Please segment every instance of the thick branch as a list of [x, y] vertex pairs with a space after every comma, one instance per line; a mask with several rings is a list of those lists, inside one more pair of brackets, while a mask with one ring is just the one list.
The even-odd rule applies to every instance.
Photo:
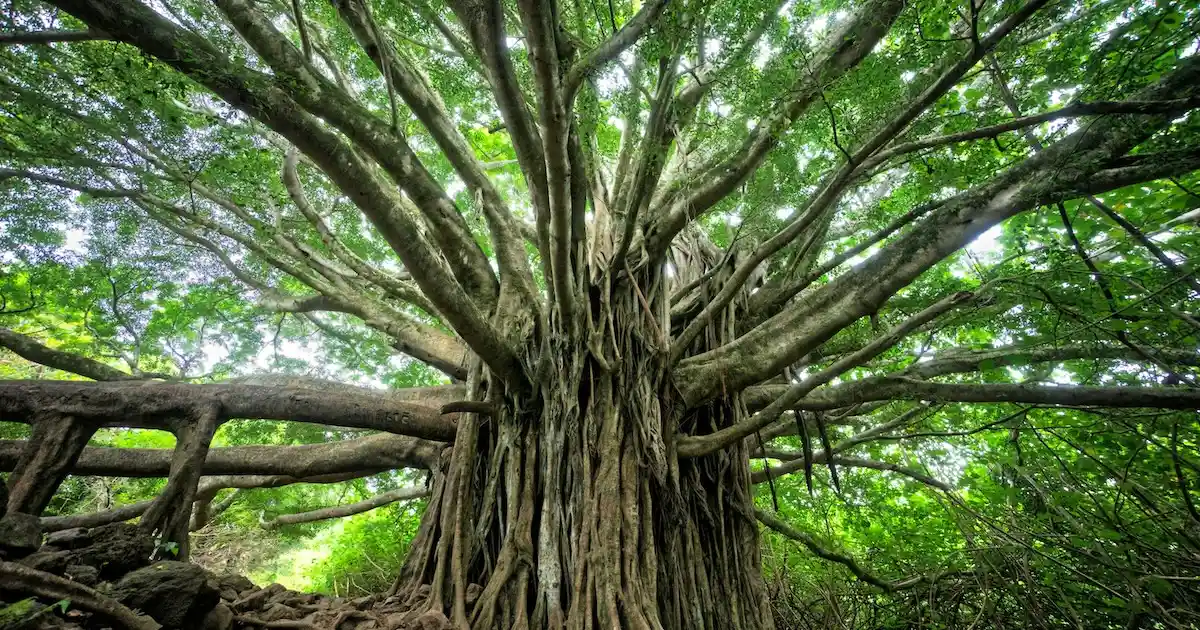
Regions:
[[974, 297], [971, 292], [960, 292], [949, 296], [930, 306], [891, 329], [861, 349], [842, 358], [823, 370], [787, 388], [784, 393], [752, 417], [727, 428], [703, 436], [682, 436], [677, 443], [680, 457], [692, 457], [705, 455], [733, 444], [767, 426], [787, 410], [794, 409], [810, 392], [849, 370], [862, 365], [893, 346], [914, 330], [932, 321], [949, 310]]
[[1152, 408], [1189, 410], [1200, 409], [1200, 390], [1165, 387], [1111, 386], [1105, 387], [1062, 385], [938, 383], [899, 376], [882, 376], [853, 381], [816, 391], [798, 402], [795, 407], [808, 410], [827, 410], [862, 402], [886, 400], [919, 400], [935, 402], [1018, 403], [1075, 406], [1097, 406], [1121, 408]]
[[84, 356], [53, 349], [30, 337], [5, 328], [0, 328], [0, 345], [29, 361], [42, 365], [86, 377], [98, 381], [111, 381], [137, 379], [136, 377]]
[[774, 291], [761, 290], [750, 297], [751, 310], [759, 315], [772, 315], [785, 303], [818, 279], [844, 263], [882, 241], [939, 206], [937, 202], [919, 205], [893, 221], [883, 229], [856, 245], [836, 255], [819, 268]]
[[503, 282], [515, 281], [521, 292], [531, 298], [536, 295], [517, 223], [486, 173], [487, 165], [480, 162], [462, 134], [446, 112], [445, 104], [418, 69], [397, 53], [385, 42], [379, 42], [375, 35], [379, 32], [371, 20], [369, 11], [360, 0], [336, 3], [339, 14], [380, 71], [391, 78], [391, 84], [404, 102], [425, 127], [469, 190], [481, 204], [492, 234]]
[[[207, 475], [275, 475], [296, 478], [308, 478], [342, 474], [367, 474], [403, 468], [431, 469], [438, 465], [443, 443], [387, 434], [380, 434], [356, 439], [328, 443], [294, 446], [255, 446], [210, 448], [202, 471]], [[71, 469], [72, 474], [121, 477], [164, 477], [169, 473], [172, 449], [141, 449], [98, 447], [86, 447]], [[0, 470], [12, 471], [26, 445], [25, 441], [0, 440]]]
[[[348, 97], [335, 99], [337, 90], [314, 90], [306, 81], [285, 81], [235, 65], [208, 41], [177, 26], [135, 0], [59, 0], [57, 6], [156, 57], [216, 92], [220, 97], [271, 127], [308, 155], [365, 214], [395, 250], [420, 287], [456, 331], [498, 375], [513, 383], [524, 383], [523, 370], [514, 352], [502, 341], [423, 236], [414, 222], [403, 209], [403, 202], [390, 187], [383, 184], [343, 138], [302, 110], [293, 97], [303, 100], [304, 106], [326, 115]], [[405, 156], [388, 151], [400, 148], [389, 145], [390, 149], [378, 151], [389, 163]], [[370, 124], [370, 116], [351, 116], [343, 122]], [[448, 251], [447, 255], [469, 256], [470, 248], [465, 251]], [[362, 133], [378, 137], [374, 130], [350, 129]], [[321, 83], [315, 76], [308, 74], [303, 78]], [[262, 27], [257, 21], [242, 27]], [[235, 10], [245, 6], [232, 0]]]
[[[851, 155], [843, 149], [847, 162], [826, 178], [818, 193], [810, 199], [801, 213], [783, 229], [757, 247], [748, 259], [741, 263], [719, 293], [681, 336], [673, 356], [676, 360], [681, 356], [682, 348], [698, 335], [706, 319], [725, 307], [742, 290], [745, 283], [759, 265], [815, 225], [822, 225], [822, 220], [854, 179], [858, 165], [898, 134], [961, 80], [983, 55], [1045, 4], [1047, 0], [1031, 0], [1003, 21], [984, 39], [971, 49], [969, 53], [950, 66], [915, 99], [904, 106]], [[824, 102], [824, 93], [818, 93]]]
[[30, 422], [36, 414], [49, 412], [112, 426], [175, 429], [178, 422], [199, 407], [216, 406], [221, 422], [235, 418], [280, 420], [376, 430], [435, 440], [453, 440], [456, 423], [430, 407], [395, 400], [386, 393], [364, 389], [334, 392], [311, 389], [220, 384], [189, 384], [154, 382], [126, 383], [91, 383], [67, 381], [0, 381], [0, 420]]
[[4, 33], [0, 35], [0, 47], [11, 45], [42, 44], [40, 45], [62, 42], [73, 42], [107, 40], [113, 39], [102, 31], [90, 29], [81, 31], [73, 30], [50, 30], [30, 32]]
[[[738, 390], [778, 373], [860, 317], [875, 311], [890, 297], [930, 267], [961, 248], [988, 229], [1013, 215], [1074, 195], [1094, 175], [1171, 122], [1171, 115], [1121, 115], [1099, 118], [1040, 153], [1012, 167], [986, 183], [946, 201], [926, 219], [863, 264], [828, 283], [733, 342], [714, 351], [680, 362], [675, 381], [691, 405], [710, 398], [722, 391]], [[1200, 60], [1184, 58], [1178, 69], [1135, 96], [1136, 101], [1172, 100], [1200, 95]]]
[[1023, 129], [1062, 118], [1098, 115], [1127, 114], [1151, 114], [1176, 113], [1200, 107], [1200, 98], [1191, 98], [1152, 102], [1123, 101], [1075, 103], [1056, 110], [1017, 118], [1006, 122], [948, 135], [930, 137], [895, 145], [874, 155], [856, 169], [860, 173], [868, 171], [894, 157], [922, 150], [979, 139], [994, 138], [1004, 133]]
[[1124, 361], [1140, 362], [1146, 360], [1143, 353], [1152, 353], [1158, 358], [1170, 364], [1200, 366], [1200, 354], [1190, 350], [1153, 349], [1145, 348], [1140, 351], [1120, 346], [1078, 345], [1073, 344], [1063, 346], [1029, 347], [1013, 346], [982, 350], [955, 350], [935, 356], [931, 360], [913, 363], [901, 373], [906, 377], [929, 378], [954, 373], [971, 372], [1008, 366], [1019, 366], [1031, 363], [1055, 362], [1075, 360], [1108, 359], [1118, 359]]
[[472, 46], [482, 62], [496, 102], [529, 189], [530, 201], [537, 219], [539, 248], [545, 257], [550, 253], [548, 228], [549, 214], [549, 194], [547, 186], [546, 164], [543, 155], [540, 137], [526, 108], [525, 99], [508, 52], [504, 10], [499, 0], [455, 0], [449, 3], [455, 14], [466, 29]]
[[[410, 197], [431, 227], [431, 236], [439, 245], [461, 287], [486, 311], [493, 305], [496, 293], [496, 279], [481, 249], [472, 236], [464, 218], [402, 136], [335, 85], [313, 70], [301, 53], [256, 7], [244, 0], [219, 0], [216, 4], [242, 36], [275, 71], [288, 80], [274, 82], [306, 110], [329, 121], [367, 152]], [[288, 138], [308, 153], [295, 137]]]
[[272, 529], [287, 525], [298, 524], [344, 517], [366, 512], [396, 502], [429, 496], [429, 490], [422, 487], [409, 487], [386, 492], [356, 503], [330, 507], [306, 512], [281, 515], [273, 519], [260, 522], [263, 528]]

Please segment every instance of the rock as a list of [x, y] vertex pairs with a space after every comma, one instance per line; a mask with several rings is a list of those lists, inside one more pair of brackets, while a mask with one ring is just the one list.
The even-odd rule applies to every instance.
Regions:
[[234, 622], [234, 615], [230, 608], [224, 603], [219, 603], [206, 615], [202, 626], [203, 630], [229, 630], [232, 626]]
[[352, 607], [358, 610], [365, 610], [371, 607], [375, 603], [376, 599], [374, 596], [368, 595], [351, 600], [349, 603]]
[[34, 569], [57, 575], [63, 575], [70, 564], [74, 564], [71, 553], [64, 551], [38, 551], [18, 561], [19, 563]]
[[19, 513], [12, 513], [0, 518], [0, 552], [6, 559], [13, 560], [25, 557], [37, 551], [42, 542], [42, 532], [38, 517], [29, 514]]
[[261, 613], [255, 616], [263, 621], [268, 622], [282, 620], [293, 620], [298, 619], [304, 616], [302, 612], [281, 603], [273, 603]]
[[352, 610], [343, 612], [335, 620], [333, 630], [374, 630], [379, 627], [377, 619], [361, 611]]
[[271, 594], [264, 589], [248, 594], [233, 602], [231, 606], [236, 612], [244, 612], [258, 609], [264, 604]]
[[55, 550], [72, 550], [85, 547], [92, 543], [93, 539], [90, 531], [84, 528], [74, 528], [53, 532], [47, 535], [45, 542], [44, 547], [51, 547]]
[[430, 610], [421, 615], [414, 621], [412, 626], [413, 630], [453, 630], [453, 627], [447, 617], [439, 610]]
[[116, 580], [128, 573], [147, 566], [151, 563], [150, 558], [154, 551], [154, 543], [152, 539], [138, 531], [136, 526], [125, 523], [117, 523], [95, 528], [89, 532], [92, 542], [87, 546], [72, 552], [74, 563], [96, 567], [102, 580], [111, 581]]
[[244, 596], [233, 604], [232, 607], [235, 611], [242, 612], [263, 608], [272, 597], [286, 591], [284, 586], [277, 584], [272, 584], [267, 587]]
[[219, 603], [219, 593], [215, 583], [204, 570], [195, 565], [174, 561], [163, 561], [129, 573], [116, 584], [112, 591], [113, 596], [127, 606], [142, 611], [169, 629], [200, 630], [208, 613]]
[[99, 581], [99, 571], [94, 567], [83, 565], [72, 565], [65, 568], [65, 575], [72, 580], [88, 586], [95, 586]]
[[244, 576], [236, 574], [220, 574], [215, 577], [222, 591], [227, 588], [232, 590], [237, 593], [242, 593], [257, 590], [258, 587], [250, 580]]
[[[219, 592], [221, 600], [233, 603], [238, 600], [238, 593], [231, 588], [225, 587], [220, 587]], [[218, 584], [220, 586], [219, 581]]]

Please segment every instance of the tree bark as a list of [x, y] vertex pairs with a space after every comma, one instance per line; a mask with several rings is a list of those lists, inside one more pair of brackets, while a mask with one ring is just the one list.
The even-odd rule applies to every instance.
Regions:
[[73, 417], [42, 413], [34, 424], [30, 438], [25, 444], [8, 480], [8, 498], [7, 511], [39, 515], [46, 507], [62, 482], [75, 464], [84, 447], [96, 429], [96, 425]]
[[[292, 446], [255, 446], [210, 448], [203, 469], [205, 475], [279, 475], [300, 478], [365, 471], [376, 472], [404, 468], [436, 469], [443, 443], [386, 434], [379, 434], [362, 438], [329, 443]], [[148, 449], [101, 447], [85, 447], [71, 468], [72, 474], [126, 477], [168, 477], [173, 454], [171, 449]], [[23, 452], [32, 445], [32, 441], [0, 440], [0, 470], [15, 471]]]
[[211, 441], [218, 425], [218, 409], [214, 408], [200, 409], [194, 422], [179, 431], [166, 486], [147, 511], [139, 525], [140, 530], [156, 538], [156, 555], [164, 559], [187, 560], [189, 552], [189, 525], [198, 484]]
[[[513, 399], [499, 394], [485, 375], [475, 389], [476, 398], [490, 400], [498, 411], [487, 419], [469, 416], [459, 423], [449, 466], [436, 478], [423, 522], [394, 590], [406, 598], [412, 617], [444, 614], [458, 628], [769, 628], [773, 625], [762, 586], [746, 447], [739, 445], [710, 456], [678, 461], [673, 451], [676, 431], [711, 431], [742, 420], [746, 413], [736, 396], [683, 415], [679, 412], [669, 374], [664, 322], [668, 322], [669, 299], [662, 278], [646, 271], [637, 275], [637, 287], [625, 279], [589, 292], [609, 308], [601, 317], [620, 323], [601, 344], [572, 343], [559, 336], [544, 356], [547, 363], [536, 399]], [[714, 345], [734, 334], [731, 319], [724, 317], [705, 335]], [[481, 591], [473, 606], [466, 606], [466, 591], [474, 583]]]
[[52, 412], [81, 419], [130, 427], [176, 430], [196, 418], [195, 409], [216, 407], [220, 423], [232, 418], [285, 420], [382, 431], [434, 440], [448, 440], [454, 436], [454, 416], [443, 416], [438, 408], [399, 400], [387, 392], [358, 388], [331, 391], [309, 388], [227, 384], [198, 385], [157, 382], [125, 382], [93, 383], [70, 381], [27, 381], [14, 380], [0, 382], [0, 420], [26, 422], [39, 413]]

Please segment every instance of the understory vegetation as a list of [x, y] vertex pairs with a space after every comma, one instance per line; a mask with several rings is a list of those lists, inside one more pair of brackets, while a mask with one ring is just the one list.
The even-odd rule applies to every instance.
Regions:
[[[712, 630], [718, 628], [1200, 628], [1200, 272], [1200, 10], [1194, 2], [1160, 0], [0, 0], [0, 470], [7, 474], [7, 519], [36, 517], [45, 533], [129, 521], [154, 542], [154, 556], [305, 591], [384, 602], [412, 628]], [[51, 616], [46, 590], [2, 596]]]

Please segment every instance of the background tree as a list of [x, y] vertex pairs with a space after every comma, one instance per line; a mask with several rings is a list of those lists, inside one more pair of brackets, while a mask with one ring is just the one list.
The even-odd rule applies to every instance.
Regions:
[[[785, 614], [830, 620], [859, 605], [894, 625], [932, 617], [947, 625], [1004, 615], [1078, 626], [1117, 615], [1183, 627], [1193, 618], [1196, 512], [1193, 503], [1199, 281], [1192, 274], [1200, 69], [1194, 9], [1063, 2], [702, 3], [398, 2], [56, 0], [44, 5], [13, 0], [0, 42], [5, 265], [2, 345], [30, 361], [100, 382], [21, 379], [0, 383], [0, 418], [30, 424], [27, 439], [3, 444], [12, 511], [44, 513], [67, 474], [169, 478], [152, 502], [91, 519], [133, 518], [167, 550], [187, 555], [190, 527], [204, 524], [229, 490], [358, 479], [409, 466], [430, 471], [429, 502], [391, 591], [408, 599], [414, 615], [472, 627], [771, 627], [773, 618], [760, 568], [758, 521], [909, 608], [897, 614], [844, 587]], [[944, 514], [919, 563], [893, 554], [867, 569], [849, 551], [887, 546], [853, 510], [904, 498], [913, 514]], [[106, 425], [174, 432], [173, 451], [84, 447]], [[358, 486], [384, 494], [329, 517], [425, 493], [392, 474]], [[1019, 591], [1069, 578], [1078, 588], [1063, 607], [1059, 591]], [[930, 495], [897, 492], [896, 476], [927, 486]], [[802, 470], [806, 488], [780, 477]]]

